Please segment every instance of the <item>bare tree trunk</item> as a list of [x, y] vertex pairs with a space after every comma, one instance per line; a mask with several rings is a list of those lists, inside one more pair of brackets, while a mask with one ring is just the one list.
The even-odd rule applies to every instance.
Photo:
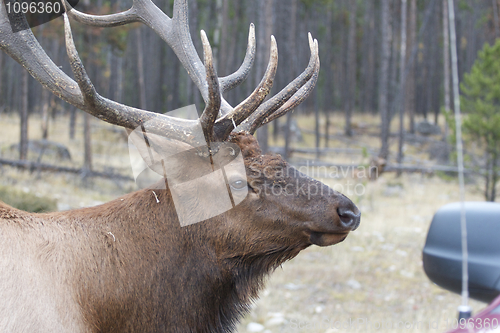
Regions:
[[[90, 114], [84, 112], [83, 118], [84, 150], [84, 161], [82, 171], [83, 169], [83, 179], [92, 171], [92, 156], [91, 133], [90, 122], [91, 118]], [[88, 46], [93, 45], [94, 40], [93, 36], [84, 35], [84, 44]], [[97, 70], [96, 66], [91, 69], [93, 73], [89, 73], [90, 77], [96, 77], [95, 73]], [[87, 54], [92, 57], [93, 53], [92, 53]], [[91, 47], [88, 48], [91, 49]]]
[[28, 77], [29, 73], [23, 69], [22, 74], [22, 92], [21, 97], [20, 120], [21, 124], [20, 129], [20, 143], [19, 147], [20, 151], [20, 160], [24, 160], [27, 159], [28, 149], [28, 83], [29, 85]]
[[375, 109], [373, 108], [374, 102], [375, 72], [375, 23], [374, 6], [373, 1], [367, 1], [365, 5], [363, 46], [363, 57], [362, 66], [363, 78], [362, 83], [364, 88], [363, 98], [363, 110], [366, 114], [368, 112], [375, 113]]
[[0, 52], [0, 114], [1, 114], [5, 106], [5, 103], [3, 91], [3, 84], [4, 76], [3, 78], [4, 69], [3, 52]]
[[142, 36], [141, 27], [136, 29], [137, 64], [138, 77], [139, 99], [139, 107], [144, 110], [147, 110], [146, 93], [145, 81], [144, 72], [144, 63], [143, 44], [143, 40]]
[[[416, 105], [415, 100], [415, 68], [417, 61], [414, 61], [410, 68], [407, 81], [406, 94], [406, 105], [405, 109], [408, 110], [409, 116], [409, 132], [413, 134], [415, 133], [415, 109]], [[416, 36], [417, 28], [417, 24], [416, 20], [417, 12], [416, 0], [410, 0], [409, 25], [409, 36], [407, 45], [408, 49], [413, 49], [416, 42], [417, 44]], [[408, 53], [407, 58], [410, 58], [410, 53]]]
[[[274, 143], [275, 145], [277, 141], [280, 134], [281, 129], [282, 131], [281, 124], [281, 119], [278, 118], [272, 122], [272, 135]], [[281, 19], [280, 16], [282, 14], [280, 6], [281, 6], [285, 3], [283, 2], [277, 1], [275, 10], [276, 12], [276, 25], [275, 30], [279, 30], [277, 29], [283, 30], [283, 29], [280, 24]], [[280, 77], [276, 78], [275, 86], [281, 86]]]
[[116, 101], [122, 103], [123, 99], [123, 58], [118, 56], [116, 60], [117, 64], [117, 84]]
[[356, 21], [357, 1], [350, 1], [349, 29], [348, 33], [347, 58], [347, 68], [346, 75], [347, 93], [345, 97], [345, 136], [352, 136], [352, 113], [355, 106], [355, 101], [356, 93], [355, 95], [356, 83]]
[[6, 72], [6, 82], [10, 82], [5, 88], [6, 92], [5, 96], [5, 104], [7, 110], [13, 110], [13, 106], [16, 100], [15, 98], [15, 94], [18, 87], [13, 87], [16, 83], [19, 87], [19, 79], [16, 73], [16, 66], [12, 66], [11, 59], [8, 57], [4, 57], [5, 64], [4, 68]]
[[492, 162], [492, 174], [491, 189], [490, 200], [491, 202], [495, 202], [496, 196], [496, 187], [498, 180], [498, 173], [497, 168], [498, 156], [495, 152], [493, 155]]
[[379, 81], [379, 91], [378, 106], [381, 119], [381, 149], [379, 153], [379, 157], [386, 160], [389, 154], [389, 135], [390, 127], [389, 129], [390, 113], [388, 107], [388, 90], [389, 68], [390, 54], [391, 28], [389, 19], [390, 11], [389, 0], [381, 0], [381, 36], [382, 40], [381, 45], [380, 70]]
[[319, 102], [319, 90], [317, 87], [315, 90], [314, 103], [315, 123], [315, 146], [317, 151], [316, 156], [317, 159], [321, 158], [320, 157], [319, 148], [320, 150], [320, 123]]
[[[289, 77], [294, 77], [294, 72], [296, 67], [295, 54], [294, 50], [296, 50], [295, 46], [297, 19], [297, 12], [298, 0], [291, 0], [290, 24], [290, 33], [289, 50], [292, 52], [288, 52], [289, 56], [291, 57], [290, 62], [291, 66], [288, 70]], [[286, 116], [285, 141], [284, 157], [286, 161], [290, 156], [291, 124], [292, 116], [293, 112], [288, 112]], [[288, 81], [291, 82], [293, 79]]]
[[[447, 0], [442, 0], [443, 16], [443, 54], [444, 76], [444, 102], [445, 112], [449, 112], [451, 109], [450, 81], [450, 73], [449, 36], [448, 7]], [[448, 125], [445, 121], [445, 128], [444, 132], [443, 141], [445, 141], [448, 136]], [[493, 0], [495, 2], [497, 1]]]
[[399, 47], [400, 44], [399, 39], [400, 32], [399, 23], [395, 16], [398, 11], [399, 0], [390, 0], [390, 18], [391, 34], [390, 32], [391, 40], [391, 55], [389, 65], [390, 73], [388, 87], [388, 97], [389, 119], [389, 123], [391, 122], [395, 108], [396, 98], [397, 98], [396, 91], [398, 87], [397, 77], [398, 67]]
[[330, 121], [330, 112], [327, 112], [325, 115], [326, 118], [325, 123], [325, 148], [329, 148], [329, 135]]
[[229, 44], [228, 39], [229, 26], [234, 26], [229, 23], [229, 0], [223, 0], [222, 11], [222, 21], [220, 42], [219, 65], [218, 70], [220, 76], [228, 74], [230, 70], [229, 66], [230, 62]]
[[[426, 89], [426, 106], [424, 109], [424, 117], [427, 121], [428, 116], [434, 113], [434, 123], [437, 124], [437, 111], [434, 106], [435, 106], [436, 89], [438, 89], [441, 87], [435, 85], [436, 72], [438, 69], [436, 65], [436, 60], [438, 56], [437, 47], [436, 34], [429, 34], [424, 35], [426, 36], [425, 46], [428, 51], [425, 56], [425, 61], [428, 75], [425, 83]], [[429, 21], [429, 30], [433, 32], [435, 27], [437, 15], [433, 15]]]
[[[325, 83], [324, 94], [324, 98], [323, 107], [325, 115], [325, 141], [324, 145], [327, 149], [329, 146], [329, 138], [330, 116], [330, 112], [332, 111], [333, 103], [333, 99], [332, 97], [334, 93], [333, 83], [332, 62], [333, 57], [331, 52], [327, 52], [325, 62], [326, 66], [323, 67], [327, 78], [328, 78]], [[332, 8], [329, 8], [327, 13], [326, 24], [326, 34], [325, 38], [328, 45], [332, 45], [332, 20], [333, 12]]]
[[475, 41], [478, 39], [478, 36], [476, 28], [477, 18], [479, 15], [477, 5], [474, 0], [468, 0], [467, 3], [471, 9], [471, 13], [467, 15], [467, 30], [465, 35], [467, 41], [465, 49], [466, 51], [465, 68], [463, 68], [465, 72], [469, 72], [473, 65], [476, 58], [477, 53], [477, 49]]
[[214, 67], [219, 71], [219, 52], [221, 41], [221, 34], [223, 22], [223, 0], [215, 0], [215, 7], [216, 5], [215, 12], [216, 10], [215, 17], [215, 27], [213, 35], [213, 40], [212, 47]]
[[[259, 75], [255, 77], [255, 86], [257, 86], [260, 81], [260, 76], [264, 73], [265, 69], [265, 64], [269, 56], [270, 44], [270, 36], [272, 35], [273, 23], [273, 10], [274, 0], [260, 0], [261, 7], [260, 7], [263, 11], [263, 21], [265, 41], [265, 48], [261, 54], [260, 52], [260, 58], [258, 61], [260, 66], [258, 71]], [[259, 142], [261, 148], [263, 152], [267, 152], [269, 148], [268, 138], [269, 134], [269, 129], [268, 125], [263, 125], [257, 132], [257, 138]]]
[[[189, 14], [191, 31], [191, 35], [196, 37], [199, 32], [198, 27], [198, 15], [199, 13], [197, 1], [188, 1], [189, 9]], [[191, 90], [193, 94], [193, 98], [192, 99], [197, 108], [201, 108], [202, 101], [201, 96], [194, 82], [190, 79]], [[200, 50], [200, 38], [193, 38], [193, 43], [196, 49]]]
[[[332, 34], [331, 45], [338, 45], [339, 48], [337, 52], [333, 52], [332, 61], [334, 66], [333, 74], [331, 80], [333, 80], [333, 97], [332, 110], [339, 110], [343, 111], [345, 107], [345, 103], [348, 87], [346, 83], [346, 60], [347, 40], [346, 36], [348, 35], [345, 25], [348, 22], [340, 15], [338, 15], [333, 22], [334, 28], [336, 28]], [[345, 9], [345, 0], [339, 0], [337, 4], [342, 11], [342, 13]]]
[[497, 0], [492, 0], [493, 8], [493, 20], [494, 24], [495, 38], [499, 38], [500, 36], [500, 28], [498, 12], [498, 5]]
[[111, 72], [109, 81], [110, 99], [118, 102], [122, 103], [123, 93], [123, 58], [115, 53], [117, 52], [112, 50], [110, 52], [111, 63], [110, 66]]
[[69, 133], [69, 137], [72, 141], [75, 137], [75, 131], [77, 114], [76, 109], [74, 106], [70, 106], [70, 114]]
[[494, 202], [496, 198], [496, 185], [498, 181], [497, 165], [498, 159], [498, 154], [495, 152], [493, 152], [488, 148], [485, 154], [487, 156], [485, 157], [486, 161], [486, 175], [484, 176], [485, 180], [485, 186], [484, 195], [486, 201]]
[[48, 131], [49, 111], [49, 92], [47, 89], [43, 89], [42, 92], [42, 96], [41, 100], [42, 108], [41, 127], [42, 131], [42, 138], [46, 140], [48, 137]]
[[486, 157], [486, 175], [484, 176], [485, 180], [485, 186], [484, 195], [485, 201], [490, 201], [489, 199], [491, 183], [492, 173], [493, 173], [490, 153], [488, 151], [485, 153]]
[[[180, 95], [179, 90], [179, 81], [175, 80], [173, 85], [172, 88], [172, 110], [179, 108], [180, 104], [180, 98], [179, 100]], [[180, 76], [180, 72], [181, 66], [180, 62], [176, 61], [173, 67], [173, 77], [175, 78], [179, 78]]]
[[[41, 102], [42, 106], [41, 119], [42, 139], [47, 140], [48, 138], [50, 110], [54, 110], [55, 105], [55, 96], [46, 89], [42, 87], [41, 92]], [[58, 39], [51, 40], [51, 51], [54, 56], [53, 60], [57, 63], [60, 57], [58, 52], [60, 47]]]
[[279, 118], [272, 122], [273, 130], [273, 139], [275, 143], [278, 139], [279, 134], [280, 130], [280, 123]]
[[84, 115], [84, 166], [83, 164], [84, 175], [92, 171], [92, 156], [91, 133], [90, 122], [91, 118], [90, 114], [89, 114], [85, 112]]
[[[399, 91], [404, 92], [405, 90], [405, 81], [404, 74], [405, 70], [406, 54], [406, 26], [407, 4], [407, 0], [401, 0], [401, 39], [400, 48], [399, 81], [400, 88]], [[401, 164], [403, 159], [404, 129], [404, 116], [405, 98], [404, 93], [400, 96], [401, 100], [398, 106], [399, 110], [399, 132], [398, 153], [397, 160], [398, 164]], [[400, 171], [398, 171], [398, 175], [400, 175]]]

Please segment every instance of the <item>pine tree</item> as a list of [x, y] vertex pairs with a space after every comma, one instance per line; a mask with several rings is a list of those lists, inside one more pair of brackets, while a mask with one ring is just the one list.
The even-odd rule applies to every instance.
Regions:
[[498, 39], [494, 46], [490, 46], [486, 43], [482, 50], [478, 52], [478, 57], [473, 66], [470, 73], [464, 75], [463, 83], [461, 85], [462, 96], [461, 101], [464, 113], [463, 121], [464, 143], [470, 146], [473, 145], [481, 150], [484, 154], [481, 167], [485, 170], [484, 174], [485, 180], [485, 199], [488, 201], [495, 201], [496, 191], [496, 185], [500, 176], [500, 66], [500, 39]]

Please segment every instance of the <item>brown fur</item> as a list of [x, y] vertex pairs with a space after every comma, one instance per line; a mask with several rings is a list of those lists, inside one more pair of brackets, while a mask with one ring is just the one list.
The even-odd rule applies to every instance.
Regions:
[[[249, 193], [246, 199], [233, 209], [212, 219], [184, 227], [180, 227], [169, 190], [155, 190], [159, 203], [150, 189], [140, 190], [97, 207], [47, 214], [29, 214], [0, 203], [0, 331], [8, 332], [231, 332], [235, 324], [256, 297], [266, 275], [281, 264], [312, 244], [327, 245], [343, 240], [347, 232], [358, 225], [344, 224], [338, 210], [346, 208], [359, 213], [350, 200], [320, 183], [300, 174], [277, 155], [262, 155], [257, 142], [251, 135], [237, 134], [230, 139], [242, 149], [248, 176]], [[319, 185], [324, 193], [312, 197], [300, 189]], [[273, 195], [271, 189], [289, 184], [290, 193]]]

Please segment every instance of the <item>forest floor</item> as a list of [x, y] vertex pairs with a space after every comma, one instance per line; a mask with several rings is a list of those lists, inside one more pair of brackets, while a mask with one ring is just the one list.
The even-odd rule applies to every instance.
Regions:
[[[362, 212], [362, 225], [343, 242], [335, 246], [323, 248], [312, 246], [274, 272], [268, 280], [266, 287], [250, 312], [238, 327], [238, 332], [306, 332], [314, 333], [351, 332], [445, 332], [454, 325], [460, 297], [436, 286], [427, 279], [422, 267], [422, 250], [432, 217], [439, 207], [459, 199], [457, 182], [455, 178], [438, 173], [434, 175], [404, 174], [399, 178], [393, 173], [382, 174], [375, 182], [361, 177], [352, 177], [352, 173], [346, 177], [319, 179], [332, 187], [345, 189], [346, 194], [356, 203]], [[56, 199], [59, 210], [96, 205], [137, 189], [137, 185], [131, 181], [108, 180], [101, 178], [86, 180], [72, 174], [22, 171], [6, 166], [0, 166], [0, 186], [7, 186], [42, 197]], [[121, 132], [95, 121], [93, 129], [93, 148], [95, 169], [131, 176], [127, 143]], [[379, 149], [379, 139], [363, 132], [376, 132], [376, 119], [369, 116], [354, 117], [356, 134], [352, 139], [341, 136], [342, 117], [333, 118], [332, 133], [336, 139], [330, 140], [330, 147], [372, 149]], [[77, 131], [75, 140], [68, 140], [68, 119], [63, 117], [50, 122], [49, 139], [64, 144], [72, 153], [72, 161], [65, 161], [46, 154], [40, 158], [42, 162], [81, 168], [83, 157], [83, 141], [81, 131]], [[9, 147], [18, 142], [19, 124], [17, 117], [1, 114], [0, 158], [17, 159], [17, 153]], [[322, 156], [322, 160], [334, 163], [368, 164], [368, 153], [358, 155], [340, 154]], [[420, 144], [404, 146], [408, 161], [419, 163], [427, 159], [425, 148]], [[483, 200], [479, 185], [471, 180], [467, 185], [466, 200]], [[30, 138], [38, 139], [41, 135], [39, 121], [34, 116], [30, 121]], [[293, 143], [294, 147], [313, 147], [314, 135], [304, 134], [303, 142]], [[314, 129], [313, 118], [299, 117], [300, 128]], [[474, 311], [480, 310], [485, 304], [471, 301]], [[30, 158], [36, 160], [39, 156], [32, 154]], [[395, 149], [395, 140], [390, 147]]]

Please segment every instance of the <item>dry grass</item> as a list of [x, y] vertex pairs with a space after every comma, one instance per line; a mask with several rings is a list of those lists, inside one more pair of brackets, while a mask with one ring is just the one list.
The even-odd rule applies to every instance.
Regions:
[[[0, 185], [12, 186], [23, 191], [57, 200], [60, 209], [76, 208], [96, 205], [138, 188], [134, 183], [97, 178], [84, 180], [78, 175], [63, 173], [59, 174], [35, 171], [31, 172], [0, 165]], [[92, 131], [92, 145], [94, 170], [112, 172], [132, 176], [128, 154], [128, 148], [127, 143], [119, 132], [111, 130], [111, 126], [94, 120]], [[61, 143], [68, 149], [71, 155], [71, 161], [62, 160], [50, 154], [43, 154], [40, 160], [43, 163], [79, 168], [83, 165], [83, 135], [81, 126], [77, 126], [75, 139], [69, 140], [68, 117], [61, 117], [56, 119], [51, 119], [49, 127], [49, 140]], [[14, 160], [18, 159], [18, 151], [11, 149], [11, 145], [18, 143], [19, 131], [19, 117], [2, 114], [0, 118], [0, 125], [2, 129], [0, 136], [0, 157]], [[41, 131], [40, 120], [35, 116], [31, 116], [29, 122], [29, 140], [41, 139]], [[27, 155], [29, 160], [38, 160], [40, 156], [35, 153], [31, 152]], [[77, 121], [82, 121], [80, 113]]]
[[[454, 320], [460, 297], [434, 286], [427, 278], [422, 270], [421, 252], [433, 213], [442, 205], [458, 200], [458, 187], [456, 182], [415, 174], [395, 178], [392, 174], [385, 174], [375, 182], [351, 178], [322, 180], [331, 186], [343, 186], [347, 195], [357, 203], [363, 213], [361, 226], [341, 244], [326, 248], [310, 247], [274, 273], [252, 311], [239, 326], [238, 332], [244, 333], [253, 328], [267, 333], [286, 332], [330, 333], [335, 332], [446, 332], [446, 321]], [[85, 182], [76, 175], [29, 172], [0, 166], [0, 185], [6, 185], [41, 196], [57, 199], [60, 209], [83, 207], [104, 202], [136, 188], [134, 183], [97, 179]], [[119, 133], [109, 131], [107, 125], [99, 124], [93, 131], [95, 169], [130, 174], [126, 143]], [[72, 162], [54, 161], [45, 156], [43, 162], [81, 166], [83, 157], [83, 145], [80, 131], [75, 140], [68, 140], [67, 118], [51, 121], [49, 139], [63, 143], [69, 148], [73, 158]], [[2, 130], [0, 137], [0, 157], [18, 158], [7, 148], [18, 140], [18, 118], [0, 115]], [[350, 141], [332, 141], [330, 147], [371, 147], [377, 150], [378, 140], [368, 136], [358, 136]], [[358, 128], [374, 127], [376, 120], [367, 115], [355, 117], [355, 123]], [[349, 160], [365, 163], [367, 158], [347, 156], [326, 156], [325, 159], [342, 163]], [[483, 200], [475, 184], [467, 186], [467, 200]], [[40, 138], [40, 132], [37, 118], [30, 118], [30, 138]], [[332, 134], [341, 134], [343, 121], [340, 116], [333, 118]], [[413, 326], [405, 328], [376, 328], [381, 323], [395, 325], [401, 322]], [[309, 118], [300, 118], [301, 126], [313, 128], [315, 123]], [[422, 159], [425, 155], [412, 147], [407, 147], [407, 151]], [[305, 135], [305, 142], [297, 145], [312, 146], [313, 136]], [[473, 302], [473, 307], [477, 312], [484, 304]], [[368, 327], [359, 323], [369, 321]]]

